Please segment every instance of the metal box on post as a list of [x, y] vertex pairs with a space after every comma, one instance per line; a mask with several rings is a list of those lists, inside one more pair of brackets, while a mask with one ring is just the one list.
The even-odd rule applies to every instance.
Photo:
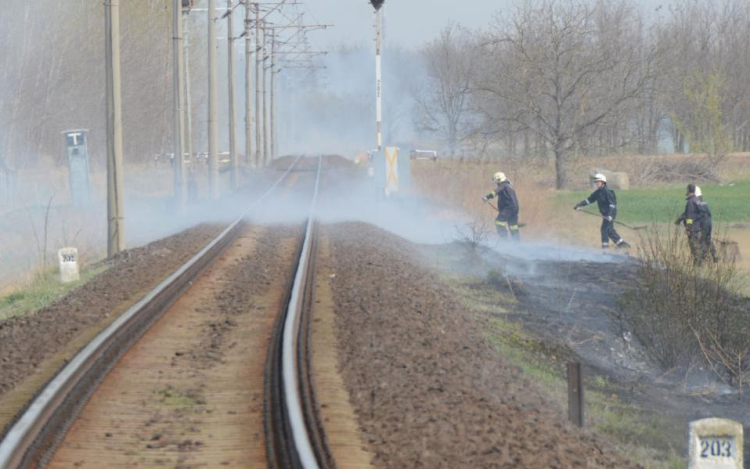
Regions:
[[382, 151], [373, 151], [372, 156], [372, 162], [375, 170], [374, 181], [381, 191], [387, 198], [401, 192], [402, 196], [409, 188], [411, 180], [410, 160], [408, 156], [400, 155], [400, 147], [387, 147]]
[[84, 205], [90, 202], [91, 198], [91, 191], [89, 159], [87, 147], [87, 129], [74, 129], [64, 131], [65, 140], [69, 173], [71, 200], [72, 205]]

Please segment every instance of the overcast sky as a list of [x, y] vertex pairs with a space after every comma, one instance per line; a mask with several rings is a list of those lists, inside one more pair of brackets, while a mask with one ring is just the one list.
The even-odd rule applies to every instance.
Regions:
[[[385, 6], [386, 24], [386, 32], [388, 44], [410, 48], [419, 46], [423, 43], [437, 36], [440, 30], [451, 20], [468, 27], [474, 28], [487, 26], [495, 13], [499, 11], [509, 11], [515, 0], [386, 0]], [[373, 9], [367, 0], [304, 0], [310, 21], [336, 25], [329, 30], [311, 33], [315, 43], [330, 48], [340, 43], [355, 44], [364, 44], [371, 43], [374, 37], [373, 26]], [[636, 0], [648, 12], [653, 12], [657, 6], [669, 4], [672, 0]]]

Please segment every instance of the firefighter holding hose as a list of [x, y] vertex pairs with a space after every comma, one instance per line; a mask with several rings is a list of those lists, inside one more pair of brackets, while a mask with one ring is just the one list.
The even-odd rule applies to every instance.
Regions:
[[594, 181], [597, 188], [590, 196], [575, 205], [573, 209], [578, 210], [587, 205], [597, 202], [599, 210], [603, 218], [601, 229], [602, 249], [608, 249], [610, 239], [615, 243], [617, 248], [629, 248], [630, 246], [616, 231], [614, 225], [617, 214], [617, 204], [615, 192], [608, 187], [606, 176], [602, 174], [595, 174]]
[[497, 207], [498, 215], [495, 220], [496, 229], [501, 238], [506, 239], [509, 237], [514, 241], [520, 241], [520, 235], [518, 222], [519, 206], [518, 199], [510, 181], [503, 172], [497, 172], [492, 176], [492, 181], [496, 183], [496, 188], [488, 194], [482, 199], [485, 203], [497, 196]]
[[686, 206], [684, 212], [675, 222], [676, 225], [684, 224], [694, 262], [697, 265], [701, 265], [709, 254], [714, 262], [717, 262], [718, 258], [717, 252], [712, 239], [712, 218], [710, 209], [708, 205], [703, 199], [700, 188], [694, 184], [688, 184], [686, 191]]

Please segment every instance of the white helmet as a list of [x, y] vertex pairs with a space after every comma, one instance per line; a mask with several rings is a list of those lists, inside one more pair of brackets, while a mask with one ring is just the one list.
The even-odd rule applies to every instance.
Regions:
[[493, 175], [492, 180], [493, 182], [500, 183], [505, 182], [507, 179], [504, 173], [502, 172], [497, 172]]
[[596, 182], [600, 181], [606, 183], [607, 181], [607, 179], [605, 175], [600, 173], [598, 173], [594, 175], [593, 180]]

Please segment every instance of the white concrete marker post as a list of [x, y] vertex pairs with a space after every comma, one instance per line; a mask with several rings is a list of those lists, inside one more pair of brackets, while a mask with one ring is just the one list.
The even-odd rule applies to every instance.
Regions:
[[69, 247], [67, 248], [63, 248], [58, 251], [60, 278], [62, 283], [67, 283], [76, 281], [80, 279], [78, 261], [78, 253], [76, 248]]
[[689, 469], [743, 469], [743, 425], [731, 420], [715, 418], [709, 418], [690, 422], [689, 449]]

